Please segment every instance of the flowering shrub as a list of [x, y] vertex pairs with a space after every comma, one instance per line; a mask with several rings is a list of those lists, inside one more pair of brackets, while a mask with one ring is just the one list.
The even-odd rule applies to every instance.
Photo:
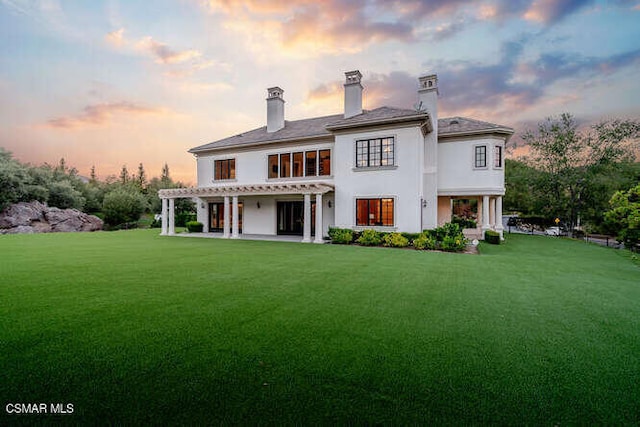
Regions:
[[350, 229], [336, 228], [330, 227], [328, 233], [332, 243], [339, 244], [350, 244], [353, 240], [353, 231]]
[[378, 246], [381, 244], [382, 240], [380, 233], [375, 230], [369, 229], [365, 229], [367, 230], [363, 230], [360, 236], [356, 242], [364, 246]]
[[432, 237], [425, 233], [421, 233], [420, 235], [413, 240], [413, 245], [416, 250], [432, 250], [436, 249], [437, 245], [436, 239]]
[[384, 235], [382, 239], [383, 241], [383, 245], [389, 247], [407, 247], [409, 244], [409, 240], [400, 233], [395, 232], [393, 233], [389, 233]]
[[440, 248], [444, 251], [455, 252], [463, 251], [466, 246], [466, 238], [460, 232], [458, 235], [446, 236], [440, 244]]

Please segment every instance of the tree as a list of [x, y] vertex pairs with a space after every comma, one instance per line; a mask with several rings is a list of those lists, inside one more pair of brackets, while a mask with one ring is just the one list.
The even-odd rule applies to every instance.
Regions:
[[28, 191], [26, 187], [28, 180], [28, 175], [25, 167], [17, 161], [12, 158], [11, 152], [7, 151], [0, 147], [0, 212], [13, 203], [26, 200]]
[[105, 195], [102, 208], [104, 215], [104, 220], [106, 224], [113, 226], [130, 223], [137, 221], [146, 208], [146, 200], [142, 194], [128, 190], [124, 188], [120, 188], [112, 191]]
[[560, 216], [573, 228], [578, 222], [586, 200], [595, 199], [593, 192], [598, 190], [591, 185], [596, 174], [604, 172], [618, 162], [629, 159], [634, 151], [630, 146], [640, 134], [640, 122], [629, 120], [620, 120], [604, 121], [593, 126], [587, 132], [579, 132], [574, 117], [565, 112], [558, 118], [551, 117], [540, 123], [536, 132], [528, 131], [522, 137], [531, 149], [531, 156], [527, 162], [543, 173], [535, 184], [538, 195], [543, 203], [542, 214], [551, 217]]
[[[170, 185], [172, 182], [171, 177], [170, 179], [169, 167], [167, 163], [165, 163], [162, 169], [161, 174], [160, 181], [161, 181], [163, 185]], [[167, 188], [169, 187], [164, 187]]]
[[138, 170], [135, 179], [135, 181], [140, 190], [145, 190], [146, 188], [147, 182], [146, 175], [143, 164], [141, 162], [138, 167]]
[[60, 181], [56, 181], [51, 183], [48, 188], [49, 191], [48, 204], [62, 209], [73, 208], [80, 210], [83, 209], [86, 201], [81, 192], [75, 189], [73, 185], [67, 180], [62, 180]]
[[640, 242], [640, 183], [627, 191], [617, 191], [611, 199], [610, 203], [612, 209], [605, 214], [605, 223], [608, 228], [616, 234], [618, 241], [624, 242], [625, 246], [630, 249], [635, 249]]
[[124, 185], [125, 184], [127, 184], [130, 180], [129, 174], [127, 169], [126, 165], [123, 165], [119, 176], [120, 183]]

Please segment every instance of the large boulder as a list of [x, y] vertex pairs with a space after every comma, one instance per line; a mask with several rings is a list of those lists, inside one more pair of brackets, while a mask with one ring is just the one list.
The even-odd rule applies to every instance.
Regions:
[[103, 221], [99, 218], [95, 216], [86, 214], [75, 209], [61, 209], [53, 207], [49, 207], [45, 204], [36, 201], [32, 202], [22, 202], [12, 205], [0, 214], [0, 234], [31, 233], [60, 232], [96, 231], [102, 229]]

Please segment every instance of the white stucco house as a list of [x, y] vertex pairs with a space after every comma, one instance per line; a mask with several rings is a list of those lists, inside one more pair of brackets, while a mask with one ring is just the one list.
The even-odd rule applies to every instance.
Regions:
[[197, 186], [192, 188], [166, 189], [158, 191], [162, 202], [162, 234], [174, 234], [174, 199], [187, 197], [197, 199], [197, 217], [204, 225], [204, 232], [220, 232], [222, 237], [238, 238], [241, 233], [256, 235], [300, 235], [303, 242], [322, 242], [330, 227], [359, 229], [372, 228], [382, 231], [419, 232], [451, 221], [453, 212], [461, 211], [477, 220], [477, 235], [490, 228], [502, 233], [502, 198], [504, 194], [504, 160], [505, 144], [514, 132], [512, 128], [464, 117], [438, 118], [438, 81], [436, 75], [424, 75], [417, 83], [417, 108], [382, 107], [371, 110], [362, 109], [362, 74], [358, 71], [346, 72], [344, 87], [344, 113], [293, 121], [285, 120], [284, 92], [279, 86], [267, 89], [267, 125], [188, 150], [197, 158]]

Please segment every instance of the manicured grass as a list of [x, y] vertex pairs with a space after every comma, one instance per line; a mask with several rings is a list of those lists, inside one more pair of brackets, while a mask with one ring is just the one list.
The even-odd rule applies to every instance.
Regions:
[[[481, 245], [481, 256], [345, 246], [159, 237], [157, 229], [106, 233], [0, 236], [0, 395], [3, 419], [14, 422], [70, 421], [74, 423], [181, 424], [316, 424], [353, 422], [359, 424], [530, 424], [534, 425], [637, 424], [640, 419], [640, 268], [627, 253], [569, 240], [531, 236], [508, 236], [507, 245]], [[31, 415], [7, 416], [3, 407], [10, 402], [73, 402], [75, 410], [71, 416]]]

